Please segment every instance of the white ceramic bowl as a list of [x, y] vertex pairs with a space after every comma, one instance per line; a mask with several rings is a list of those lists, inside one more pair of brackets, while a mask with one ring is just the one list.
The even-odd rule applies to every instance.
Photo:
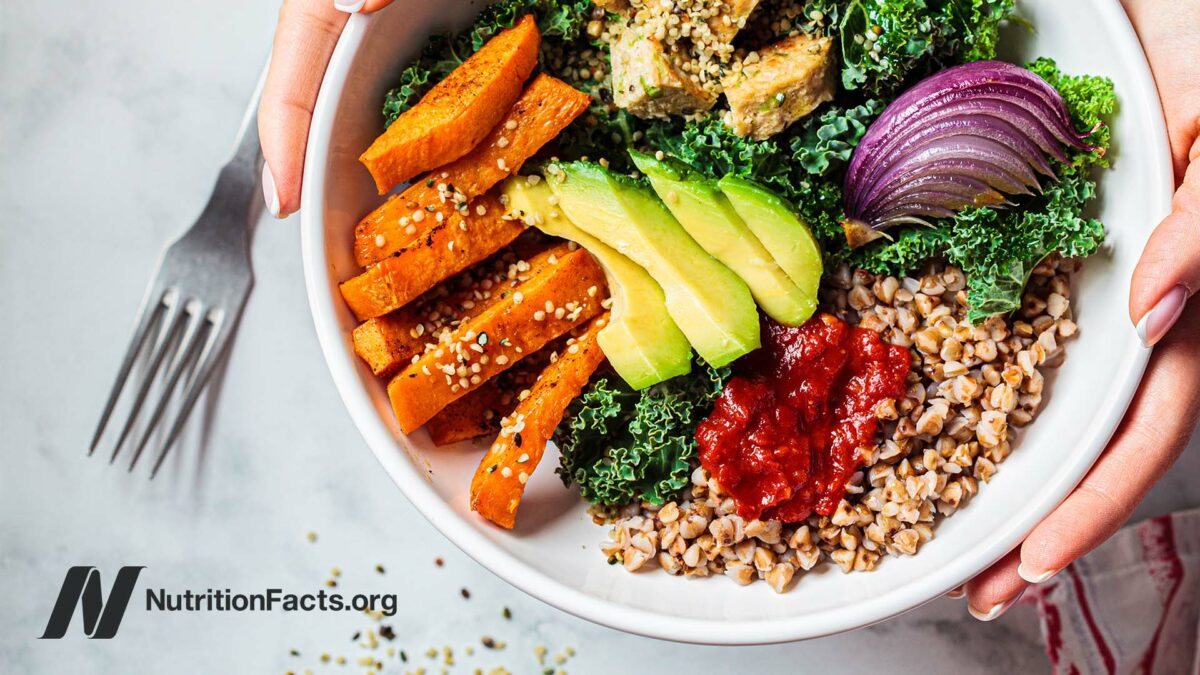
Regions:
[[654, 637], [715, 644], [746, 644], [797, 640], [848, 630], [893, 617], [951, 590], [1011, 550], [1080, 480], [1109, 439], [1133, 394], [1147, 360], [1127, 316], [1127, 287], [1131, 272], [1152, 227], [1168, 212], [1172, 184], [1168, 148], [1157, 94], [1136, 37], [1117, 0], [1046, 0], [1022, 2], [1021, 10], [1037, 27], [1036, 33], [1017, 37], [1008, 57], [1053, 56], [1067, 72], [1104, 74], [1115, 80], [1122, 106], [1115, 124], [1115, 167], [1104, 179], [1099, 214], [1109, 226], [1111, 246], [1088, 262], [1075, 283], [1075, 308], [1082, 333], [1068, 345], [1068, 358], [1053, 380], [1040, 418], [1022, 434], [1017, 449], [968, 507], [938, 525], [937, 536], [914, 557], [888, 558], [873, 573], [848, 575], [822, 568], [803, 576], [789, 593], [777, 595], [764, 583], [742, 588], [726, 579], [689, 580], [652, 572], [633, 574], [607, 564], [597, 548], [606, 531], [590, 522], [578, 493], [564, 489], [554, 472], [558, 455], [551, 450], [529, 486], [515, 532], [502, 531], [476, 517], [467, 509], [467, 490], [481, 447], [434, 448], [423, 431], [405, 438], [395, 424], [384, 387], [354, 356], [350, 337], [355, 321], [339, 296], [336, 284], [358, 273], [350, 252], [354, 223], [381, 201], [357, 156], [382, 129], [380, 101], [406, 62], [420, 50], [429, 34], [465, 25], [479, 7], [468, 1], [405, 0], [376, 16], [352, 16], [333, 54], [316, 107], [307, 152], [302, 210], [302, 244], [307, 287], [319, 341], [339, 392], [368, 445], [400, 489], [441, 532], [474, 559], [520, 589], [566, 611], [607, 626]]

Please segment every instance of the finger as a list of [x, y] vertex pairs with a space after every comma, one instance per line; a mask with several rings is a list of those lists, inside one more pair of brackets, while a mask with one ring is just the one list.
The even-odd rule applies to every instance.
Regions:
[[1177, 184], [1181, 182], [1188, 165], [1189, 152], [1195, 160], [1195, 154], [1200, 148], [1194, 145], [1200, 132], [1200, 88], [1195, 86], [1195, 60], [1179, 56], [1196, 54], [1200, 49], [1200, 31], [1194, 30], [1200, 23], [1200, 3], [1194, 2], [1173, 3], [1169, 18], [1162, 10], [1162, 4], [1157, 0], [1123, 0], [1128, 15], [1134, 27], [1151, 66], [1166, 120]]
[[1195, 159], [1187, 171], [1183, 183], [1175, 195], [1171, 214], [1156, 228], [1145, 248], [1133, 275], [1130, 298], [1130, 315], [1144, 344], [1152, 346], [1158, 343], [1178, 319], [1192, 294], [1200, 289], [1200, 223], [1200, 140], [1196, 146]]
[[391, 4], [393, 0], [342, 0], [340, 1], [334, 0], [334, 6], [337, 10], [348, 13], [368, 13], [377, 11]]
[[1020, 576], [1033, 583], [1043, 582], [1105, 540], [1124, 523], [1152, 485], [1167, 471], [1183, 450], [1200, 414], [1200, 339], [1200, 304], [1188, 310], [1177, 331], [1169, 336], [1153, 356], [1145, 379], [1120, 429], [1099, 460], [1075, 491], [1027, 537], [1021, 548]]
[[1018, 551], [1013, 551], [967, 583], [968, 611], [972, 616], [981, 621], [991, 621], [999, 617], [1018, 601], [1028, 585], [1018, 574], [1019, 555]]
[[329, 58], [348, 16], [335, 10], [329, 0], [285, 0], [281, 10], [273, 47], [271, 64], [259, 109], [259, 129], [265, 163], [263, 173], [264, 193], [268, 207], [276, 217], [286, 216], [299, 208], [304, 157], [313, 109]]

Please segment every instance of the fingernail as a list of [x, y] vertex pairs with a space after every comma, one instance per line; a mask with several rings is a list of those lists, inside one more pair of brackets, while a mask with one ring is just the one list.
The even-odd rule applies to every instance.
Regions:
[[1009, 600], [993, 606], [986, 611], [982, 612], [976, 609], [968, 603], [968, 610], [971, 615], [978, 620], [985, 622], [989, 622], [998, 618], [1019, 601], [1025, 590]]
[[356, 2], [338, 2], [335, 0], [334, 5], [335, 9], [347, 13], [357, 13], [362, 10], [366, 3], [366, 0], [359, 0]]
[[268, 164], [264, 161], [262, 171], [262, 185], [265, 205], [271, 215], [276, 218], [281, 218], [281, 208], [278, 194], [271, 170]]
[[1031, 569], [1023, 562], [1019, 564], [1017, 571], [1019, 576], [1026, 581], [1032, 584], [1040, 584], [1046, 582], [1057, 574], [1060, 570], [1056, 569], [1039, 572]]
[[1177, 285], [1165, 294], [1158, 302], [1139, 322], [1137, 326], [1137, 332], [1144, 346], [1148, 348], [1158, 343], [1167, 333], [1180, 317], [1188, 300], [1189, 292], [1185, 286]]
[[965, 586], [960, 586], [946, 593], [946, 597], [953, 599], [959, 599], [965, 596]]

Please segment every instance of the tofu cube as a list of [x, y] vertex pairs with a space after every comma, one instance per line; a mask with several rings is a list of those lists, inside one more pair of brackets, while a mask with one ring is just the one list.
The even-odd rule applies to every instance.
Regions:
[[718, 42], [727, 44], [731, 42], [759, 4], [760, 0], [720, 0], [721, 7], [719, 13], [706, 20], [712, 35]]
[[676, 67], [661, 41], [651, 36], [644, 36], [634, 27], [624, 29], [610, 44], [614, 103], [639, 117], [650, 118], [706, 111], [714, 105], [717, 95], [705, 89], [691, 79], [689, 75]]
[[836, 84], [836, 59], [833, 52], [833, 41], [829, 38], [820, 38], [801, 34], [786, 38], [747, 57], [741, 68], [727, 75], [722, 82], [730, 107], [727, 123], [740, 136], [763, 140], [781, 132], [792, 123], [808, 115], [822, 103], [832, 100]]

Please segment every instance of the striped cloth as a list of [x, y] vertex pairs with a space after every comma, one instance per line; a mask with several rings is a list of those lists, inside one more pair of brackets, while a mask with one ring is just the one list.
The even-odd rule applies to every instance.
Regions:
[[1055, 673], [1066, 675], [1121, 675], [1134, 673], [1152, 675], [1200, 675], [1200, 509], [1155, 518], [1123, 529], [1100, 547], [1042, 585], [1030, 588], [1025, 597], [1036, 604], [1047, 652]]

